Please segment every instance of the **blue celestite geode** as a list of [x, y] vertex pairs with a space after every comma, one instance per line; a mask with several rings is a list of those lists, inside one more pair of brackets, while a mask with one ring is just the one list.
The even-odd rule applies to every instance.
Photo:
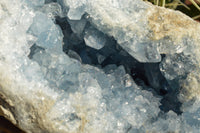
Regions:
[[13, 0], [0, 0], [0, 99], [4, 104], [0, 105], [0, 114], [7, 118], [26, 132], [45, 133], [43, 132], [62, 133], [110, 133], [177, 132], [199, 132], [200, 128], [200, 106], [199, 102], [200, 90], [200, 75], [199, 71], [200, 43], [200, 24], [179, 12], [159, 7], [154, 6], [149, 3], [138, 0]]

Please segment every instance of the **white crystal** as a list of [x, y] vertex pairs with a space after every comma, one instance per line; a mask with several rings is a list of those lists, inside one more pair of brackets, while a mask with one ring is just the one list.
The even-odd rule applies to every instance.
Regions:
[[95, 28], [91, 27], [90, 27], [86, 29], [84, 38], [86, 45], [90, 46], [91, 47], [97, 49], [99, 49], [103, 48], [107, 40], [106, 36], [101, 32], [96, 30]]
[[51, 19], [48, 18], [45, 14], [41, 13], [37, 13], [33, 20], [33, 24], [31, 26], [28, 32], [37, 37], [37, 41], [36, 43], [37, 45], [47, 49], [53, 49], [60, 52], [62, 51], [62, 41], [63, 37], [61, 29], [53, 23]]

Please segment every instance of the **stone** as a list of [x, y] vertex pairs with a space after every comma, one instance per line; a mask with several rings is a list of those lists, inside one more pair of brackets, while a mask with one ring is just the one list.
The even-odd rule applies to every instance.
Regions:
[[[197, 132], [200, 130], [199, 109], [200, 111], [199, 97], [200, 93], [199, 88], [200, 75], [199, 68], [199, 30], [200, 24], [179, 12], [155, 6], [139, 0], [56, 0], [58, 1], [50, 0], [35, 1], [25, 0], [0, 0], [0, 101], [0, 115], [3, 115], [14, 124], [29, 133], [34, 132], [40, 133], [47, 132], [59, 133], [72, 132], [118, 133], [145, 132]], [[166, 94], [161, 95], [159, 90], [165, 90]]]

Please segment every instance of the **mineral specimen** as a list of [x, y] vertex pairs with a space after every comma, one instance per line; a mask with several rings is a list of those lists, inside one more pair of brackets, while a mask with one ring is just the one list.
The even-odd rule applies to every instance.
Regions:
[[69, 132], [100, 133], [171, 132], [199, 132], [200, 128], [199, 112], [200, 108], [199, 99], [200, 91], [199, 61], [200, 53], [199, 48], [200, 42], [199, 38], [200, 24], [179, 12], [155, 6], [139, 0], [35, 0], [0, 0], [0, 114], [22, 129], [27, 132], [44, 133], [44, 132], [61, 133]]

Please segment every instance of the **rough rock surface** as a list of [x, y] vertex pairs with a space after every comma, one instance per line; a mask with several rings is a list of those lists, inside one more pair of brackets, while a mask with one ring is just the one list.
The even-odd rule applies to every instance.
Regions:
[[200, 24], [179, 12], [155, 6], [139, 0], [36, 0], [0, 0], [0, 115], [3, 115], [26, 132], [45, 133], [43, 132], [62, 133], [68, 132], [103, 133], [166, 132], [198, 132], [200, 125], [199, 115], [200, 108], [199, 99], [200, 92], [199, 61], [200, 53], [199, 49], [200, 42], [199, 38]]

